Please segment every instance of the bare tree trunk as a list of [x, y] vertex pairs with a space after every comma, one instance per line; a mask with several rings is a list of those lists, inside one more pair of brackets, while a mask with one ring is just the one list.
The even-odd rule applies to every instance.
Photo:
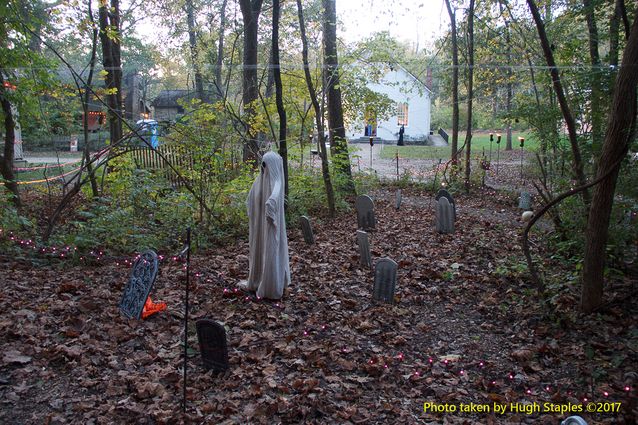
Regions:
[[602, 148], [597, 175], [602, 176], [609, 172], [611, 167], [615, 168], [594, 190], [587, 224], [581, 300], [581, 310], [586, 313], [590, 313], [599, 307], [602, 303], [604, 275], [605, 249], [608, 237], [608, 230], [616, 184], [620, 166], [620, 159], [625, 156], [630, 142], [635, 134], [637, 105], [638, 73], [635, 66], [638, 62], [638, 18], [636, 18], [632, 26], [629, 39], [624, 52], [621, 66], [616, 81], [613, 100], [605, 138]]
[[215, 83], [217, 91], [218, 98], [223, 98], [224, 94], [222, 89], [223, 85], [222, 72], [223, 61], [224, 51], [224, 38], [227, 19], [226, 18], [226, 10], [227, 0], [224, 0], [220, 9], [220, 25], [218, 35], [218, 48], [216, 61], [215, 76]]
[[458, 48], [457, 31], [455, 13], [451, 7], [450, 0], [445, 0], [446, 5], [450, 19], [451, 25], [452, 57], [453, 66], [452, 73], [452, 101], [453, 105], [452, 126], [452, 135], [451, 158], [452, 164], [455, 165], [458, 163], [458, 143], [459, 121], [459, 111], [458, 82], [459, 78], [458, 75], [459, 71]]
[[474, 0], [470, 0], [468, 12], [468, 89], [467, 112], [467, 126], [465, 143], [466, 147], [465, 170], [465, 189], [468, 194], [470, 189], [471, 165], [471, 150], [472, 128], [473, 89], [474, 61]]
[[505, 24], [507, 57], [508, 65], [506, 69], [507, 82], [506, 91], [506, 110], [507, 116], [506, 141], [505, 150], [512, 150], [512, 118], [511, 120], [513, 92], [512, 71], [510, 66], [512, 53], [511, 44], [510, 21], [506, 19]]
[[[88, 0], [88, 12], [89, 20], [92, 25], [92, 42], [91, 55], [89, 65], [89, 72], [84, 89], [84, 94], [79, 93], [82, 98], [83, 118], [83, 136], [84, 140], [83, 157], [83, 161], [87, 166], [87, 171], [89, 174], [92, 193], [94, 197], [99, 196], [99, 190], [96, 177], [93, 170], [93, 166], [90, 161], [90, 147], [88, 127], [88, 123], [90, 91], [95, 67], [98, 31], [94, 21], [92, 9], [92, 0]], [[78, 174], [77, 179], [78, 185], [81, 178], [81, 174]]]
[[287, 117], [283, 102], [282, 83], [281, 76], [279, 52], [279, 33], [280, 11], [280, 0], [273, 0], [272, 46], [272, 52], [273, 74], [275, 86], [276, 104], [279, 117], [279, 152], [283, 160], [283, 167], [285, 183], [285, 198], [288, 199], [289, 189], [288, 154], [286, 137], [287, 129]]
[[248, 115], [246, 127], [246, 136], [248, 139], [244, 146], [243, 153], [243, 161], [256, 161], [259, 149], [256, 135], [250, 125], [251, 116], [254, 114], [254, 107], [253, 102], [259, 98], [258, 91], [257, 61], [258, 57], [258, 22], [263, 0], [239, 0], [241, 10], [244, 24], [243, 57], [242, 99], [246, 114]]
[[305, 29], [305, 25], [302, 5], [301, 0], [296, 0], [298, 12], [302, 45], [302, 58], [305, 78], [315, 115], [320, 159], [321, 157], [322, 175], [326, 192], [330, 216], [334, 218], [335, 212], [335, 197], [330, 175], [327, 154], [327, 149], [325, 144], [323, 123], [321, 109], [315, 90], [309, 68], [308, 53], [308, 44]]
[[[527, 0], [528, 5], [535, 21], [539, 37], [546, 61], [549, 66], [555, 92], [558, 99], [561, 111], [566, 124], [573, 157], [573, 171], [579, 186], [586, 185], [586, 178], [584, 172], [584, 167], [577, 138], [576, 129], [576, 124], [566, 98], [559, 73], [557, 68], [546, 32], [544, 24], [540, 16], [537, 5], [534, 0]], [[585, 190], [582, 195], [585, 204], [589, 205], [590, 201], [589, 191]]]
[[7, 88], [4, 87], [5, 79], [0, 71], [0, 100], [4, 117], [5, 137], [4, 151], [2, 156], [0, 156], [0, 172], [4, 180], [5, 187], [13, 194], [12, 200], [16, 208], [21, 208], [21, 198], [13, 169], [15, 134], [15, 124], [11, 104], [6, 95]]
[[592, 146], [592, 151], [595, 162], [597, 163], [597, 159], [600, 153], [603, 135], [603, 110], [604, 104], [602, 94], [601, 62], [599, 53], [598, 32], [595, 17], [594, 0], [583, 0], [584, 11], [586, 18], [588, 29], [589, 47], [590, 59], [592, 67], [591, 78], [591, 93], [590, 102], [592, 126], [591, 130]]
[[342, 177], [340, 185], [345, 192], [352, 195], [356, 194], [352, 173], [344, 125], [342, 103], [338, 65], [336, 26], [336, 7], [335, 0], [322, 0], [323, 10], [323, 34], [324, 60], [327, 83], [326, 89], [327, 93], [329, 130], [331, 145], [334, 149], [335, 155], [333, 159], [336, 168]]
[[120, 17], [119, 0], [110, 0], [110, 8], [107, 2], [100, 2], [99, 14], [100, 32], [100, 37], [102, 46], [103, 60], [104, 67], [107, 73], [105, 80], [106, 89], [110, 91], [107, 96], [107, 103], [109, 107], [108, 115], [111, 144], [117, 143], [121, 139], [123, 134], [121, 121], [122, 95], [121, 85], [122, 77], [120, 41], [112, 38], [109, 34], [119, 35], [120, 29]]
[[195, 93], [197, 98], [203, 101], [206, 101], [203, 84], [203, 78], [199, 62], [197, 35], [195, 23], [195, 12], [193, 2], [193, 0], [186, 0], [184, 7], [186, 10], [189, 41], [189, 45], [191, 56], [191, 60], [194, 74], [195, 86]]

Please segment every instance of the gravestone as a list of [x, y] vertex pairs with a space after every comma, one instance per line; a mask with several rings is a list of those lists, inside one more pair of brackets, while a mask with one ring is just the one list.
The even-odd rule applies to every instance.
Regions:
[[360, 259], [360, 264], [367, 267], [372, 267], [371, 255], [369, 243], [368, 235], [365, 231], [357, 230], [357, 242], [359, 247]]
[[148, 250], [141, 254], [134, 263], [128, 284], [125, 288], [123, 294], [120, 304], [120, 311], [125, 317], [130, 318], [140, 319], [146, 302], [153, 287], [158, 271], [158, 256], [154, 251]]
[[438, 201], [441, 197], [445, 197], [447, 199], [453, 210], [453, 218], [455, 221], [457, 217], [456, 210], [455, 201], [454, 199], [449, 192], [445, 189], [440, 189], [437, 193], [435, 200]]
[[372, 200], [369, 196], [365, 195], [361, 195], [356, 198], [355, 206], [357, 213], [357, 222], [359, 228], [368, 229], [374, 229], [376, 225], [376, 221], [374, 213], [374, 204]]
[[396, 196], [396, 201], [395, 206], [396, 210], [399, 210], [401, 205], [402, 199], [402, 194], [401, 189], [397, 189]]
[[376, 300], [392, 304], [394, 303], [394, 296], [396, 287], [397, 275], [397, 263], [388, 258], [384, 258], [377, 261], [375, 266], [375, 270], [373, 294], [373, 299]]
[[196, 328], [201, 355], [204, 369], [207, 370], [213, 369], [215, 372], [224, 371], [229, 368], [228, 359], [228, 353], [226, 336], [226, 332], [223, 326], [212, 319], [201, 319], [196, 322]]
[[300, 221], [304, 238], [305, 242], [310, 245], [314, 244], [315, 240], [311, 225], [309, 218], [305, 216], [301, 216]]
[[526, 211], [531, 209], [531, 193], [525, 191], [521, 191], [520, 197], [519, 200], [519, 208], [520, 208]]
[[455, 232], [454, 214], [453, 209], [447, 198], [443, 196], [441, 196], [436, 203], [436, 223], [435, 227], [437, 232], [445, 234], [450, 234]]

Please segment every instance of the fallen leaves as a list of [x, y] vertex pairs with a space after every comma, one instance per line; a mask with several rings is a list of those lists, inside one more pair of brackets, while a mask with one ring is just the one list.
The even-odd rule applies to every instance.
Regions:
[[[312, 220], [318, 243], [311, 247], [304, 243], [299, 229], [289, 228], [292, 282], [284, 299], [277, 303], [249, 298], [233, 288], [248, 274], [245, 240], [192, 257], [191, 318], [210, 317], [225, 323], [231, 369], [221, 375], [202, 371], [193, 325], [189, 331], [188, 388], [188, 421], [213, 423], [272, 422], [295, 423], [414, 423], [421, 420], [454, 423], [499, 423], [515, 417], [461, 416], [425, 416], [422, 411], [424, 401], [456, 403], [504, 403], [523, 400], [565, 400], [602, 388], [617, 395], [621, 386], [638, 384], [633, 367], [636, 363], [635, 317], [626, 313], [635, 307], [635, 299], [627, 298], [628, 308], [614, 309], [594, 323], [596, 332], [559, 311], [561, 321], [539, 320], [543, 313], [514, 260], [520, 255], [518, 212], [507, 198], [490, 192], [457, 199], [459, 218], [455, 235], [442, 236], [434, 233], [432, 209], [421, 191], [407, 189], [401, 211], [394, 210], [394, 191], [373, 192], [379, 228], [369, 235], [375, 258], [392, 257], [399, 265], [396, 305], [376, 304], [371, 299], [373, 271], [359, 265], [353, 212], [331, 220]], [[110, 423], [139, 422], [177, 423], [181, 421], [184, 274], [180, 264], [163, 263], [156, 287], [157, 299], [167, 302], [170, 310], [143, 321], [124, 320], [116, 308], [130, 270], [110, 264], [95, 269], [69, 266], [66, 270], [10, 264], [18, 278], [6, 283], [0, 298], [0, 341], [5, 349], [0, 370], [0, 419], [29, 422], [31, 417], [47, 418], [53, 408], [52, 422], [88, 422], [97, 418]], [[561, 310], [573, 302], [573, 294], [567, 293], [556, 299]]]
[[24, 355], [18, 350], [9, 350], [4, 352], [2, 360], [4, 364], [13, 364], [11, 363], [25, 364], [31, 362], [32, 357]]

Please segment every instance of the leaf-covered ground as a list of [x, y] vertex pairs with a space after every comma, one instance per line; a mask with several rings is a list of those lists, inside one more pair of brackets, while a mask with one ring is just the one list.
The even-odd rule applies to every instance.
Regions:
[[[248, 247], [245, 241], [193, 256], [186, 416], [181, 413], [185, 266], [168, 258], [162, 264], [153, 299], [167, 302], [168, 310], [143, 321], [124, 320], [117, 307], [131, 267], [120, 259], [102, 259], [105, 264], [74, 266], [66, 262], [38, 266], [1, 256], [0, 327], [0, 423], [8, 423], [424, 423], [557, 423], [571, 414], [549, 410], [592, 406], [607, 413], [578, 413], [592, 423], [635, 423], [638, 412], [638, 330], [636, 322], [636, 281], [628, 277], [606, 288], [606, 305], [601, 313], [587, 318], [576, 314], [578, 287], [567, 280], [543, 308], [526, 277], [519, 241], [521, 226], [515, 199], [486, 191], [459, 197], [457, 231], [453, 236], [434, 233], [433, 202], [418, 189], [404, 190], [401, 210], [394, 210], [394, 190], [374, 192], [378, 229], [370, 234], [373, 258], [390, 257], [400, 264], [395, 305], [372, 303], [373, 272], [359, 265], [354, 211], [332, 220], [312, 218], [317, 244], [308, 247], [297, 227], [288, 229], [293, 282], [282, 302], [259, 301], [233, 289], [248, 273]], [[202, 372], [193, 321], [204, 316], [223, 322], [228, 332], [230, 370], [221, 375]], [[546, 260], [544, 268], [554, 275], [572, 276], [573, 271]], [[460, 412], [461, 404], [486, 405], [490, 412]], [[424, 412], [424, 403], [434, 403], [457, 412]], [[528, 414], [511, 410], [530, 408], [537, 403], [541, 411]], [[543, 240], [535, 238], [534, 250], [545, 250]], [[494, 413], [494, 405], [507, 407], [505, 413]]]

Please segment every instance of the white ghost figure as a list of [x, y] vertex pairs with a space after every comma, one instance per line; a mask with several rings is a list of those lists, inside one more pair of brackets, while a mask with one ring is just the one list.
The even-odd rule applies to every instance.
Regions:
[[281, 156], [274, 152], [268, 152], [262, 157], [261, 172], [253, 184], [248, 196], [247, 203], [249, 222], [249, 275], [246, 288], [252, 291], [256, 291], [256, 295], [261, 298], [280, 299], [285, 289], [290, 282], [289, 256], [284, 213], [284, 185], [283, 162]]

